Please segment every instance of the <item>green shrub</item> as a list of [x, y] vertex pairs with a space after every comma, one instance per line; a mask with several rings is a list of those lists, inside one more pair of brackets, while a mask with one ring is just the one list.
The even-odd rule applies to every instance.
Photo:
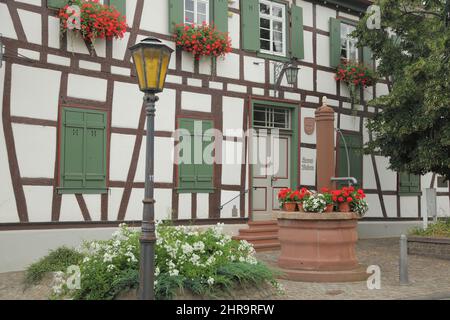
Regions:
[[[192, 227], [180, 226], [175, 227], [168, 225], [159, 224], [156, 228], [157, 236], [155, 255], [156, 262], [155, 279], [155, 294], [157, 299], [171, 299], [181, 290], [189, 290], [194, 294], [209, 297], [214, 297], [226, 293], [239, 286], [250, 287], [256, 287], [264, 285], [271, 285], [278, 289], [278, 284], [275, 280], [275, 274], [266, 266], [256, 260], [253, 247], [245, 241], [233, 241], [230, 236], [223, 234], [221, 225], [201, 231]], [[139, 240], [140, 232], [132, 230], [125, 225], [121, 225], [118, 231], [114, 233], [112, 239], [105, 241], [95, 241], [85, 242], [80, 250], [84, 258], [80, 260], [81, 289], [69, 290], [64, 281], [70, 274], [63, 275], [60, 282], [54, 287], [54, 298], [68, 298], [85, 300], [107, 300], [114, 299], [121, 292], [137, 288], [139, 283], [139, 261], [140, 251]]]
[[429, 224], [428, 228], [426, 229], [425, 230], [419, 227], [415, 228], [411, 230], [410, 235], [420, 236], [433, 237], [443, 237], [450, 238], [450, 219], [443, 219], [439, 220], [435, 223]]
[[61, 247], [57, 249], [52, 251], [46, 256], [42, 258], [36, 262], [32, 264], [26, 269], [24, 281], [26, 285], [31, 285], [39, 283], [44, 277], [47, 273], [52, 272], [66, 271], [69, 266], [74, 265], [78, 265], [83, 258], [82, 254], [73, 249], [65, 247]]

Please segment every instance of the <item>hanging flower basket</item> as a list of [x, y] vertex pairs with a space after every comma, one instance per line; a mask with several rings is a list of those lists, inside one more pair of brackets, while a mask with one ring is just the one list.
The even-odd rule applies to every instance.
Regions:
[[375, 73], [364, 65], [358, 62], [350, 61], [345, 60], [341, 62], [337, 69], [335, 79], [337, 81], [341, 81], [347, 84], [349, 89], [352, 105], [352, 110], [355, 103], [359, 103], [359, 93], [361, 88], [366, 88], [375, 84], [377, 80]]
[[[124, 16], [112, 6], [104, 5], [97, 0], [73, 0], [71, 6], [67, 5], [59, 10], [61, 34], [62, 34], [72, 31], [78, 32], [87, 43], [92, 45], [97, 38], [110, 40], [113, 39], [122, 39], [127, 29], [126, 17]], [[77, 12], [68, 8], [79, 7], [81, 12]]]
[[200, 60], [202, 56], [218, 57], [223, 56], [232, 51], [231, 46], [231, 40], [228, 34], [217, 30], [215, 26], [204, 23], [202, 25], [188, 24], [179, 24], [175, 26], [174, 39], [178, 47], [187, 52], [192, 53], [196, 60]]

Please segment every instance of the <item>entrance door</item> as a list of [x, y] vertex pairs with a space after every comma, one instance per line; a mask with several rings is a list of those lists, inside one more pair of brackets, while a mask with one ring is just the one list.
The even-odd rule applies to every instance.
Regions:
[[286, 135], [272, 137], [258, 133], [253, 142], [253, 149], [258, 156], [258, 160], [253, 167], [253, 195], [252, 202], [253, 216], [254, 220], [270, 220], [274, 218], [273, 212], [280, 210], [277, 196], [280, 189], [290, 187], [290, 153], [291, 137]]

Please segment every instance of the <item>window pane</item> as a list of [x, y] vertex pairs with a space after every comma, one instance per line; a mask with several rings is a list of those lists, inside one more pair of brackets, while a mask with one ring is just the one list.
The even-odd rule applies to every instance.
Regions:
[[283, 16], [283, 12], [282, 8], [274, 6], [272, 11], [272, 14], [273, 16], [282, 18]]
[[262, 29], [261, 27], [260, 32], [260, 38], [270, 40], [270, 31], [266, 29]]
[[273, 29], [276, 31], [283, 32], [283, 24], [282, 22], [274, 21], [273, 22]]
[[279, 32], [274, 32], [273, 35], [274, 39], [273, 37], [273, 40], [279, 42], [283, 42], [283, 33]]
[[268, 29], [270, 29], [270, 20], [261, 18], [260, 21], [260, 27]]
[[198, 14], [197, 17], [197, 24], [202, 24], [203, 22], [207, 22], [206, 19], [206, 15], [202, 14]]
[[266, 40], [261, 40], [260, 45], [261, 43], [261, 49], [266, 50], [270, 50], [270, 42]]
[[260, 4], [260, 13], [269, 15], [270, 13], [270, 7], [268, 5], [261, 3]]
[[194, 14], [195, 13], [186, 11], [185, 14], [185, 22], [188, 23], [194, 23]]
[[275, 42], [274, 40], [273, 45], [274, 49], [273, 47], [274, 52], [281, 53], [283, 52], [283, 44], [280, 42]]
[[194, 9], [194, 0], [185, 0], [185, 10], [192, 11], [193, 13]]
[[198, 13], [206, 15], [206, 3], [202, 2], [198, 2], [197, 9]]

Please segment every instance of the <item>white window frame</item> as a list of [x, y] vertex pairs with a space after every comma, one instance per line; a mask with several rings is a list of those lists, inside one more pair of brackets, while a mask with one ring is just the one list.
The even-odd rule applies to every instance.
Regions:
[[[258, 6], [259, 15], [259, 19], [263, 18], [270, 21], [270, 50], [260, 49], [261, 53], [285, 57], [287, 49], [286, 42], [287, 44], [286, 19], [286, 6], [287, 5], [268, 0], [260, 0], [258, 4], [264, 4], [270, 7], [270, 15], [262, 14], [260, 9]], [[281, 52], [275, 52], [273, 49], [273, 35], [274, 31], [273, 26], [273, 22], [281, 22], [283, 27], [282, 33], [283, 35], [283, 43], [282, 41], [283, 51]], [[282, 17], [275, 17], [272, 13], [273, 7], [281, 8], [282, 12]], [[260, 35], [261, 29], [261, 25], [258, 31], [259, 37], [259, 41], [263, 40]]]
[[[341, 22], [340, 38], [340, 51], [342, 54], [342, 43], [344, 39], [346, 43], [346, 56], [344, 57], [341, 54], [341, 58], [346, 58], [344, 59], [350, 60], [354, 60], [350, 58], [350, 54], [353, 44], [353, 48], [355, 53], [355, 59], [358, 63], [360, 59], [359, 54], [359, 49], [356, 45], [357, 43], [357, 39], [352, 38], [348, 35], [356, 29], [356, 27], [355, 26], [344, 22]], [[343, 34], [343, 26], [347, 32], [347, 34]], [[348, 30], [351, 29], [350, 31]]]
[[198, 17], [198, 3], [201, 2], [206, 4], [206, 23], [209, 23], [209, 10], [210, 12], [209, 5], [209, 0], [192, 0], [194, 3], [194, 21], [192, 22], [187, 21], [186, 18], [186, 0], [183, 0], [183, 16], [184, 14], [183, 20], [185, 24], [193, 24], [198, 25], [203, 23], [197, 21]]

